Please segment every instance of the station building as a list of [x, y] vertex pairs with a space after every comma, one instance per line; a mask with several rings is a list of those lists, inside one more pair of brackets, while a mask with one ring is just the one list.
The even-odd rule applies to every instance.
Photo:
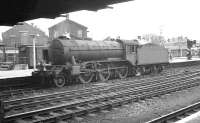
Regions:
[[[188, 53], [189, 50], [187, 46], [187, 40], [183, 40], [185, 41], [177, 42], [171, 42], [165, 43], [165, 47], [168, 49], [169, 53], [172, 57], [186, 57]], [[192, 46], [191, 51], [191, 52], [193, 56], [198, 56], [198, 57], [200, 56], [199, 52], [200, 54], [200, 47], [198, 46], [199, 44], [198, 42], [197, 44]]]
[[36, 46], [37, 45], [42, 45], [46, 44], [48, 40], [48, 36], [41, 30], [35, 26], [27, 23], [23, 23], [23, 25], [16, 25], [14, 26], [10, 29], [3, 33], [2, 34], [2, 38], [4, 43], [6, 47], [18, 47], [22, 45], [32, 45], [32, 37], [31, 39], [30, 34], [40, 35], [37, 38]]
[[168, 50], [172, 57], [186, 57], [188, 49], [187, 46], [187, 42], [185, 41], [183, 42], [171, 42], [165, 43], [165, 46]]
[[29, 66], [31, 66], [33, 65], [32, 60], [33, 56], [32, 50], [33, 52], [33, 37], [30, 35], [38, 35], [35, 37], [36, 53], [36, 58], [37, 62], [41, 61], [43, 57], [43, 53], [40, 52], [46, 52], [49, 39], [47, 35], [45, 33], [35, 26], [31, 24], [25, 23], [21, 24], [23, 25], [16, 25], [14, 26], [10, 29], [3, 33], [2, 32], [2, 37], [5, 50], [5, 54], [6, 58], [5, 57], [5, 62], [9, 62], [18, 63], [29, 64]]
[[67, 19], [63, 21], [57, 24], [56, 24], [49, 28], [49, 38], [52, 39], [56, 38], [60, 36], [64, 36], [66, 35], [70, 37], [72, 39], [82, 39], [80, 40], [88, 39], [87, 34], [87, 27], [84, 26], [76, 22], [69, 19], [69, 18], [65, 18]]

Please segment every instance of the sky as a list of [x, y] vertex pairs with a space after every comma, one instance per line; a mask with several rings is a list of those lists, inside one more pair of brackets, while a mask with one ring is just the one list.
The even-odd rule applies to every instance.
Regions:
[[[109, 36], [115, 38], [119, 36], [123, 39], [132, 39], [139, 35], [148, 34], [153, 33], [159, 35], [160, 33], [164, 36], [168, 38], [178, 36], [186, 36], [192, 39], [200, 40], [200, 9], [199, 5], [200, 1], [198, 0], [137, 0], [133, 1], [111, 5], [114, 9], [104, 9], [96, 11], [88, 11], [84, 10], [70, 13], [69, 17], [70, 19], [88, 27], [88, 36], [96, 40], [101, 40]], [[65, 19], [66, 18], [60, 17], [55, 19], [40, 19], [29, 21], [27, 23], [32, 23], [41, 29], [48, 35], [48, 28], [53, 25]], [[10, 28], [7, 27], [0, 27], [0, 33]]]

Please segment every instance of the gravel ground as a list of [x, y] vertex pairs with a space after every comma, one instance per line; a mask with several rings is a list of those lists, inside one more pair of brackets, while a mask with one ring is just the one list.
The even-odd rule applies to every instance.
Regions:
[[160, 116], [171, 112], [187, 106], [200, 100], [200, 94], [199, 96], [200, 90], [200, 86], [196, 86], [198, 87], [189, 88], [189, 89], [171, 93], [171, 94], [164, 95], [160, 97], [156, 97], [151, 99], [142, 100], [138, 102], [134, 102], [131, 104], [120, 107], [117, 108], [110, 111], [104, 111], [100, 113], [96, 114], [91, 114], [87, 116], [81, 118], [77, 118], [74, 120], [68, 122], [77, 123], [143, 123]]

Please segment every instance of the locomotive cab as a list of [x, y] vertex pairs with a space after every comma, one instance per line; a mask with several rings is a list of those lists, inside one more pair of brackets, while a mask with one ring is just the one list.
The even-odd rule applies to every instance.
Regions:
[[125, 59], [131, 63], [132, 65], [136, 65], [137, 63], [137, 53], [138, 41], [136, 40], [122, 40], [124, 41], [120, 40], [123, 45], [124, 49], [124, 59]]

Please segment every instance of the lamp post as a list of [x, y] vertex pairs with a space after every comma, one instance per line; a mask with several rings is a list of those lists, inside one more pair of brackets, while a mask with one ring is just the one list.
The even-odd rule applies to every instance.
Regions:
[[30, 35], [33, 39], [33, 69], [36, 70], [36, 54], [35, 45], [36, 37], [40, 35], [36, 34], [30, 34]]

